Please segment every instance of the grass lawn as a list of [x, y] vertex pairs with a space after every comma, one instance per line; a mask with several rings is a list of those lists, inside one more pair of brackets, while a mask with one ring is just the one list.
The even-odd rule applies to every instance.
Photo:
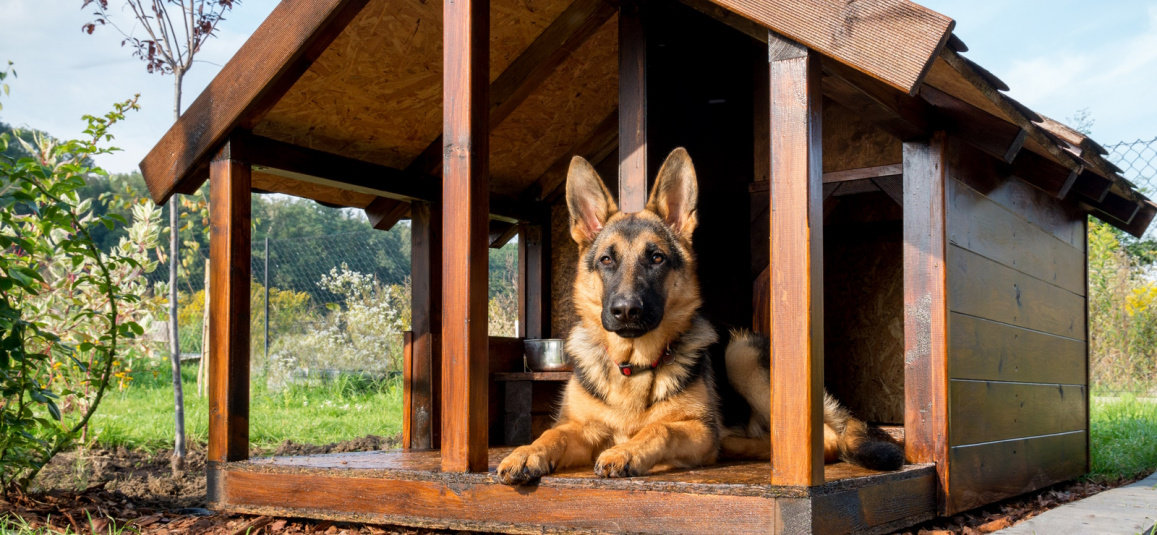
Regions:
[[[333, 382], [309, 387], [297, 385], [274, 391], [267, 388], [262, 380], [255, 380], [251, 387], [250, 422], [250, 445], [268, 449], [289, 439], [299, 443], [326, 444], [370, 435], [391, 436], [401, 432], [402, 392], [400, 377], [382, 383], [343, 377]], [[134, 372], [131, 386], [123, 390], [112, 390], [106, 396], [92, 422], [93, 437], [99, 445], [147, 449], [171, 448], [174, 434], [173, 401], [170, 373], [167, 368]], [[182, 370], [185, 398], [186, 433], [189, 441], [207, 442], [208, 408], [207, 398], [196, 394], [194, 363], [185, 365]]]
[[1150, 473], [1157, 469], [1157, 399], [1126, 396], [1113, 398], [1094, 398], [1091, 415], [1091, 439], [1092, 471], [1089, 477], [1108, 481]]

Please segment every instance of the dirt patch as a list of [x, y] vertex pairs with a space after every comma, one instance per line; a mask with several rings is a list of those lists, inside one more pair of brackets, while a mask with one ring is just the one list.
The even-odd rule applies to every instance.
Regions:
[[905, 535], [975, 535], [989, 533], [1009, 527], [1032, 518], [1058, 506], [1137, 481], [1145, 476], [1109, 482], [1077, 481], [1059, 484], [1019, 497], [992, 504], [947, 518], [935, 519], [898, 533]]

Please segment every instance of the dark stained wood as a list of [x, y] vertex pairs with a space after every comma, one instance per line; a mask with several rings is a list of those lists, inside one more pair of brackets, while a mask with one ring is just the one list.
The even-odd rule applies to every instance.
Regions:
[[1079, 295], [1084, 295], [1084, 252], [1057, 238], [956, 180], [949, 180], [947, 196], [947, 224], [951, 243]]
[[509, 446], [519, 446], [531, 443], [534, 438], [532, 431], [532, 407], [533, 385], [531, 381], [525, 380], [515, 380], [513, 381], [506, 381], [500, 386], [504, 391], [503, 438], [502, 444]]
[[236, 137], [227, 141], [210, 163], [210, 305], [209, 343], [213, 357], [209, 363], [209, 422], [208, 461], [213, 462], [247, 460], [249, 451], [249, 408], [251, 204], [251, 172], [244, 138]]
[[1103, 201], [1110, 190], [1113, 184], [1111, 180], [1086, 167], [1079, 175], [1073, 185], [1071, 191], [1085, 198], [1098, 202]]
[[1074, 431], [1086, 429], [1087, 413], [1086, 387], [1082, 385], [1037, 384], [963, 380], [950, 380], [951, 417], [949, 443], [955, 446]]
[[906, 93], [914, 92], [950, 36], [954, 22], [949, 18], [906, 0], [891, 0], [870, 5], [835, 3], [766, 2], [761, 0], [711, 0], [713, 2], [796, 41], [826, 57], [830, 57]]
[[442, 213], [439, 205], [425, 202], [414, 202], [411, 211], [411, 300], [413, 341], [412, 346], [412, 380], [405, 382], [411, 394], [411, 448], [417, 450], [437, 449], [440, 445], [441, 429], [441, 392], [442, 282]]
[[412, 400], [413, 368], [413, 331], [403, 331], [403, 363], [402, 367], [403, 377], [402, 444], [402, 449], [411, 449], [413, 435]]
[[420, 176], [403, 171], [350, 158], [259, 136], [251, 136], [252, 164], [271, 174], [277, 174], [311, 182], [406, 200], [431, 200], [436, 196], [430, 184], [419, 180]]
[[1020, 178], [1059, 199], [1065, 199], [1083, 168], [1079, 167], [1075, 170], [1030, 151], [1021, 151], [1013, 162], [1012, 171], [1013, 175]]
[[404, 217], [408, 215], [410, 211], [410, 203], [394, 199], [383, 197], [378, 197], [365, 208], [367, 218], [374, 229], [382, 231], [389, 231]]
[[486, 410], [486, 419], [488, 423], [488, 439], [489, 445], [502, 445], [505, 438], [504, 400], [507, 398], [506, 385], [499, 382], [497, 378], [498, 372], [513, 372], [523, 370], [523, 364], [524, 344], [522, 339], [509, 337], [489, 337], [487, 354], [489, 360], [488, 369], [492, 371], [487, 378], [487, 386], [489, 394]]
[[[489, 130], [493, 131], [555, 71], [564, 60], [591, 37], [617, 10], [613, 2], [606, 0], [576, 0], [514, 60], [490, 86], [490, 107]], [[439, 136], [406, 169], [424, 175], [441, 174], [443, 139]]]
[[1061, 434], [1009, 440], [970, 446], [952, 447], [950, 462], [953, 492], [947, 510], [948, 515], [1028, 492], [1084, 474], [1087, 460], [1087, 440], [1085, 430]]
[[1009, 171], [1006, 166], [970, 145], [950, 138], [948, 175], [967, 185], [1008, 210], [1080, 250], [1085, 251], [1083, 225], [1085, 214], [1071, 203], [1063, 203], [1044, 192], [1015, 177], [1009, 179]]
[[154, 202], [162, 204], [177, 190], [195, 190], [205, 177], [196, 171], [220, 143], [237, 127], [251, 129], [288, 90], [364, 6], [368, 0], [303, 0], [279, 4], [200, 95], [194, 101], [141, 162], [140, 167]]
[[912, 140], [930, 135], [934, 121], [935, 109], [923, 99], [916, 98], [850, 68], [829, 60], [824, 63], [826, 75], [823, 82], [824, 96], [851, 110], [861, 118], [874, 124], [902, 140]]
[[872, 182], [884, 192], [893, 200], [902, 207], [903, 205], [903, 176], [893, 175], [871, 179]]
[[1130, 223], [1123, 230], [1138, 238], [1143, 236], [1157, 214], [1157, 205], [1152, 201], [1148, 201], [1142, 204]]
[[620, 5], [619, 26], [619, 180], [618, 202], [620, 211], [629, 213], [643, 210], [648, 192], [647, 141], [647, 10], [642, 0], [623, 0]]
[[520, 239], [520, 244], [525, 240], [526, 267], [525, 274], [525, 314], [524, 321], [520, 323], [520, 328], [525, 328], [525, 337], [530, 339], [550, 337], [551, 285], [550, 234], [549, 230], [540, 225], [527, 225], [525, 234]]
[[1000, 264], [962, 248], [952, 245], [947, 252], [949, 309], [956, 312], [1083, 341], [1086, 335], [1086, 326], [1083, 320], [1085, 303], [1083, 297]]
[[822, 182], [826, 184], [875, 178], [902, 175], [903, 171], [903, 164], [893, 164], [891, 165], [886, 165], [829, 172], [823, 173]]
[[1085, 342], [952, 312], [949, 316], [950, 350], [952, 357], [949, 362], [948, 375], [954, 379], [965, 379], [1041, 383], [1086, 384], [1087, 363]]
[[770, 196], [770, 287], [775, 289], [771, 301], [771, 359], [772, 483], [778, 485], [816, 485], [823, 482], [822, 432], [823, 337], [823, 232], [821, 200], [822, 178], [820, 67], [818, 56], [798, 44], [769, 33], [770, 151], [770, 181], [774, 194]]
[[1100, 203], [1087, 198], [1084, 202], [1106, 216], [1109, 216], [1100, 218], [1116, 226], [1127, 227], [1141, 210], [1142, 204], [1136, 201], [1127, 198], [1115, 192], [1110, 191]]
[[988, 154], [1007, 163], [1012, 163], [1026, 141], [1027, 131], [1021, 127], [1003, 120], [933, 87], [926, 85], [920, 88], [920, 96], [937, 108], [938, 122], [950, 133], [961, 138]]
[[569, 381], [573, 372], [564, 371], [559, 372], [507, 372], [501, 373], [497, 372], [493, 374], [496, 381], [547, 381], [562, 382]]
[[618, 136], [619, 118], [617, 109], [605, 117], [583, 140], [553, 163], [550, 168], [521, 194], [520, 199], [553, 202], [565, 192], [565, 182], [569, 166], [573, 156], [579, 155], [596, 165], [612, 154], [618, 148]]
[[506, 245], [514, 236], [518, 234], [519, 224], [496, 220], [489, 221], [488, 239], [489, 247], [497, 249]]
[[836, 492], [815, 497], [811, 505], [813, 513], [812, 533], [823, 534], [837, 534], [867, 532], [887, 532], [879, 527], [898, 522], [896, 527], [909, 525], [921, 518], [930, 518], [937, 507], [935, 473], [928, 472], [920, 476], [896, 481], [888, 485], [880, 485], [862, 488], [855, 491]]
[[482, 471], [486, 469], [488, 384], [488, 308], [488, 233], [489, 179], [488, 174], [489, 0], [465, 0], [445, 3], [443, 11], [444, 117], [443, 230], [442, 361], [442, 469], [454, 472]]
[[942, 512], [949, 491], [948, 452], [948, 390], [947, 377], [948, 355], [946, 265], [947, 244], [945, 206], [948, 140], [945, 132], [937, 132], [929, 141], [904, 143], [904, 216], [903, 220], [904, 252], [905, 412], [905, 446], [907, 462], [936, 463], [938, 474], [938, 501]]

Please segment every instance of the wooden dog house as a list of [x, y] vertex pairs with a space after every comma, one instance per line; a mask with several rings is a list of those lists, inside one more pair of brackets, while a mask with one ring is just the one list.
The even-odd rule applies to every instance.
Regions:
[[[867, 0], [853, 3], [774, 0], [284, 0], [140, 164], [156, 203], [211, 183], [210, 501], [231, 511], [484, 530], [686, 532], [881, 532], [961, 511], [1081, 475], [1088, 470], [1088, 413], [1086, 235], [1087, 213], [1139, 236], [1157, 214], [1157, 207], [1121, 178], [1096, 142], [1005, 97], [1001, 80], [965, 58], [951, 19], [904, 0]], [[773, 345], [773, 462], [734, 463], [619, 480], [599, 480], [587, 469], [562, 472], [529, 487], [503, 487], [488, 473], [505, 453], [503, 400], [522, 388], [500, 379], [520, 366], [521, 340], [487, 337], [487, 249], [519, 236], [521, 338], [564, 336], [570, 321], [569, 286], [575, 263], [562, 191], [568, 161], [576, 153], [594, 162], [627, 211], [640, 210], [658, 162], [675, 146], [686, 146], [697, 165], [701, 193], [696, 243], [708, 317], [724, 326], [753, 326], [770, 334]], [[363, 210], [379, 230], [409, 217], [413, 236], [413, 331], [407, 345], [404, 451], [249, 459], [250, 194], [276, 192]], [[822, 463], [821, 390], [825, 384], [864, 418], [892, 426], [905, 441], [909, 466], [890, 474]]]

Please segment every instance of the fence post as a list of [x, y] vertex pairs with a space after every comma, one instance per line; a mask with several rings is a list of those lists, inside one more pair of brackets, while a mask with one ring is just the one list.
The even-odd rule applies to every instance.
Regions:
[[270, 340], [269, 331], [269, 237], [265, 235], [264, 244], [264, 341], [264, 349], [265, 365], [268, 366]]

